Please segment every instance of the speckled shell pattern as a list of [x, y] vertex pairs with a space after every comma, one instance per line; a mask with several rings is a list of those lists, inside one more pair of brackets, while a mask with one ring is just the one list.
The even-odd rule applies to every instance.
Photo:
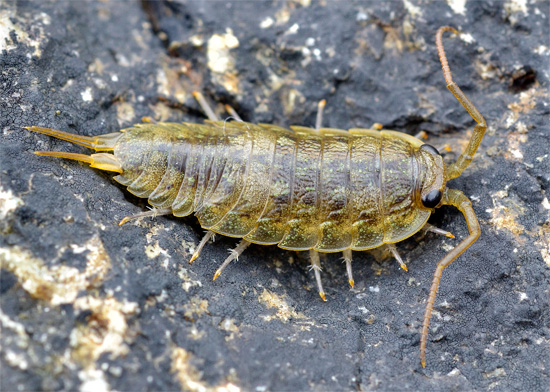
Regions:
[[156, 208], [170, 208], [175, 216], [195, 215], [203, 228], [231, 237], [240, 237], [257, 244], [274, 245], [291, 250], [314, 249], [323, 252], [335, 252], [347, 249], [364, 250], [403, 240], [416, 232], [426, 223], [431, 211], [419, 207], [419, 194], [427, 163], [413, 137], [390, 131], [314, 129], [293, 126], [290, 130], [271, 125], [240, 122], [207, 122], [203, 124], [172, 123], [140, 124], [124, 130], [114, 149], [114, 155], [122, 164], [123, 173], [114, 178], [137, 196], [145, 198]]

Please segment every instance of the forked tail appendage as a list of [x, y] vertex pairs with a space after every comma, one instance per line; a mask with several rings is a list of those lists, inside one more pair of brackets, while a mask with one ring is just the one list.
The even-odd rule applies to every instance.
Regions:
[[[98, 151], [112, 151], [118, 140], [123, 134], [119, 132], [91, 137], [79, 135], [53, 129], [33, 126], [23, 128], [31, 131], [43, 134], [74, 143]], [[100, 153], [88, 155], [82, 154], [53, 151], [35, 151], [36, 155], [56, 157], [84, 162], [90, 164], [91, 167], [107, 171], [111, 171], [121, 173], [123, 172], [121, 165], [117, 158], [112, 154], [104, 153]]]

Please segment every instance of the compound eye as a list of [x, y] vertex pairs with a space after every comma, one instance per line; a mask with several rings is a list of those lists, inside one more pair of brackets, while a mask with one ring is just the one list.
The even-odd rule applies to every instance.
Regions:
[[429, 144], [423, 144], [420, 148], [424, 149], [431, 152], [432, 154], [437, 155], [441, 155], [437, 149], [431, 145]]
[[434, 208], [440, 203], [442, 196], [442, 192], [436, 189], [431, 191], [426, 195], [422, 198], [422, 202], [425, 207], [428, 208]]

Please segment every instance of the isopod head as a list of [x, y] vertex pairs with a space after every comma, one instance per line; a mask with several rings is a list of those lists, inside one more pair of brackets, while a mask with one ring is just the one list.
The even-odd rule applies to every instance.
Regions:
[[436, 148], [428, 144], [424, 144], [418, 149], [417, 160], [420, 167], [418, 179], [419, 185], [417, 191], [418, 196], [417, 203], [417, 207], [432, 209], [439, 207], [442, 199], [443, 193], [446, 187], [446, 167], [442, 157]]

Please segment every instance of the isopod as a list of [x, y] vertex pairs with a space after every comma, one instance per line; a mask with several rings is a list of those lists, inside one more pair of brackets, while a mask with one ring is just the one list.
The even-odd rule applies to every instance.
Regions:
[[[442, 42], [442, 34], [447, 31], [458, 33], [453, 27], [444, 26], [437, 31], [435, 41], [447, 87], [477, 123], [466, 148], [455, 162], [447, 165], [436, 148], [410, 135], [389, 130], [369, 129], [336, 130], [320, 128], [320, 114], [316, 129], [294, 126], [289, 130], [273, 125], [218, 121], [200, 94], [194, 93], [210, 119], [203, 124], [177, 123], [142, 123], [118, 132], [91, 137], [72, 134], [54, 129], [32, 126], [26, 129], [75, 143], [99, 151], [92, 155], [38, 150], [36, 154], [70, 159], [88, 163], [91, 167], [118, 173], [114, 178], [136, 196], [148, 199], [155, 210], [125, 218], [121, 224], [134, 217], [172, 214], [179, 217], [194, 214], [206, 232], [190, 261], [196, 259], [206, 242], [216, 233], [242, 240], [218, 269], [213, 279], [251, 243], [279, 246], [284, 249], [309, 252], [320, 296], [325, 300], [320, 274], [319, 252], [343, 252], [350, 286], [354, 284], [351, 265], [352, 252], [388, 246], [402, 267], [407, 270], [393, 244], [408, 238], [423, 228], [434, 209], [444, 205], [454, 206], [464, 215], [470, 234], [437, 263], [425, 310], [420, 343], [420, 360], [424, 368], [429, 323], [442, 271], [477, 240], [480, 228], [470, 201], [461, 191], [445, 187], [447, 181], [461, 175], [471, 162], [486, 130], [485, 119], [452, 79]], [[430, 228], [438, 233], [453, 236], [446, 231]]]

